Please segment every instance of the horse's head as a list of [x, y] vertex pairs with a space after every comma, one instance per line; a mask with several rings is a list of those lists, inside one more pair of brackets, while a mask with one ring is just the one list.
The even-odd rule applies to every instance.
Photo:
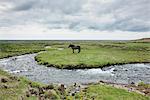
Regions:
[[67, 47], [69, 48], [75, 46], [71, 44]]

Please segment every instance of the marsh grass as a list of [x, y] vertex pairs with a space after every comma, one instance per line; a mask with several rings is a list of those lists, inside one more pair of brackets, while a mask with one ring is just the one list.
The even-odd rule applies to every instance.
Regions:
[[16, 42], [10, 42], [12, 43], [5, 41], [1, 42], [0, 40], [0, 58], [10, 57], [13, 56], [25, 54], [35, 53], [40, 51], [44, 50], [44, 44], [40, 43], [28, 42], [20, 42], [22, 41], [18, 42], [20, 41]]
[[[117, 42], [107, 43], [95, 43], [95, 45], [92, 41], [91, 43], [82, 43], [78, 44], [81, 46], [81, 53], [77, 53], [77, 51], [73, 54], [71, 49], [69, 49], [68, 50], [67, 45], [56, 45], [52, 46], [52, 48], [46, 50], [48, 51], [43, 53], [37, 54], [39, 55], [34, 58], [38, 61], [39, 64], [43, 64], [48, 66], [49, 67], [53, 67], [71, 69], [76, 69], [81, 68], [79, 69], [86, 68], [98, 68], [117, 64], [136, 63], [142, 63], [150, 62], [150, 44], [146, 43], [133, 43], [127, 42], [121, 43]], [[65, 48], [62, 50], [58, 50], [53, 48], [60, 48], [58, 47]]]
[[[38, 51], [46, 50], [47, 52], [42, 53], [37, 56], [36, 59], [40, 64], [46, 64], [44, 65], [60, 68], [73, 68], [86, 68], [101, 67], [109, 65], [122, 63], [141, 62], [150, 62], [150, 43], [148, 42], [128, 42], [124, 41], [120, 42], [109, 41], [0, 41], [0, 58], [9, 57], [22, 54], [40, 52]], [[80, 100], [84, 98], [86, 98], [86, 100], [90, 100], [94, 98], [96, 98], [93, 100], [149, 100], [150, 98], [133, 92], [129, 92], [125, 90], [121, 89], [117, 89], [113, 87], [102, 85], [90, 85], [87, 89], [83, 89], [83, 91], [81, 91], [73, 96], [69, 96], [68, 92], [63, 93], [59, 90], [59, 86], [55, 85], [51, 85], [47, 86], [44, 84], [39, 83], [35, 82], [32, 82], [23, 77], [16, 77], [9, 74], [5, 72], [0, 70], [0, 80], [1, 78], [0, 87], [0, 100], [21, 100], [22, 98], [25, 100], [36, 100], [40, 97], [34, 94], [27, 97], [27, 93], [25, 92], [29, 92], [29, 89], [36, 91], [36, 90], [48, 88], [45, 92], [41, 92], [45, 99], [46, 98], [52, 98], [52, 100], [61, 100], [65, 95], [67, 100], [71, 100], [75, 98], [75, 100]], [[66, 47], [71, 43], [82, 46], [82, 50], [80, 54], [75, 53], [73, 55], [71, 50]], [[138, 85], [147, 88], [147, 85], [143, 84]], [[45, 46], [51, 46], [52, 48], [45, 49]], [[64, 48], [63, 50], [59, 50], [56, 48]]]

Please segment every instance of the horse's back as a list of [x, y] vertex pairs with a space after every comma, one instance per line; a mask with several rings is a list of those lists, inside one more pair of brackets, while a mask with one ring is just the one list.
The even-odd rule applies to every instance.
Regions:
[[78, 47], [80, 48], [80, 46], [75, 46]]

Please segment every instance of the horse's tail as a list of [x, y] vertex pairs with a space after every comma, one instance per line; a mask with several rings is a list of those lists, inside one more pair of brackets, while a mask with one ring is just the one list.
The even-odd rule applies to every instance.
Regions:
[[78, 45], [79, 49], [78, 53], [82, 52], [81, 51], [81, 47], [79, 46]]

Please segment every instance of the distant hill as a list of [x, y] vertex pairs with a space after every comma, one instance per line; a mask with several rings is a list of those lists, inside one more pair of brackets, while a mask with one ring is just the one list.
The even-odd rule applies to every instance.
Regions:
[[150, 42], [150, 38], [144, 38], [135, 40], [136, 41], [146, 42]]

